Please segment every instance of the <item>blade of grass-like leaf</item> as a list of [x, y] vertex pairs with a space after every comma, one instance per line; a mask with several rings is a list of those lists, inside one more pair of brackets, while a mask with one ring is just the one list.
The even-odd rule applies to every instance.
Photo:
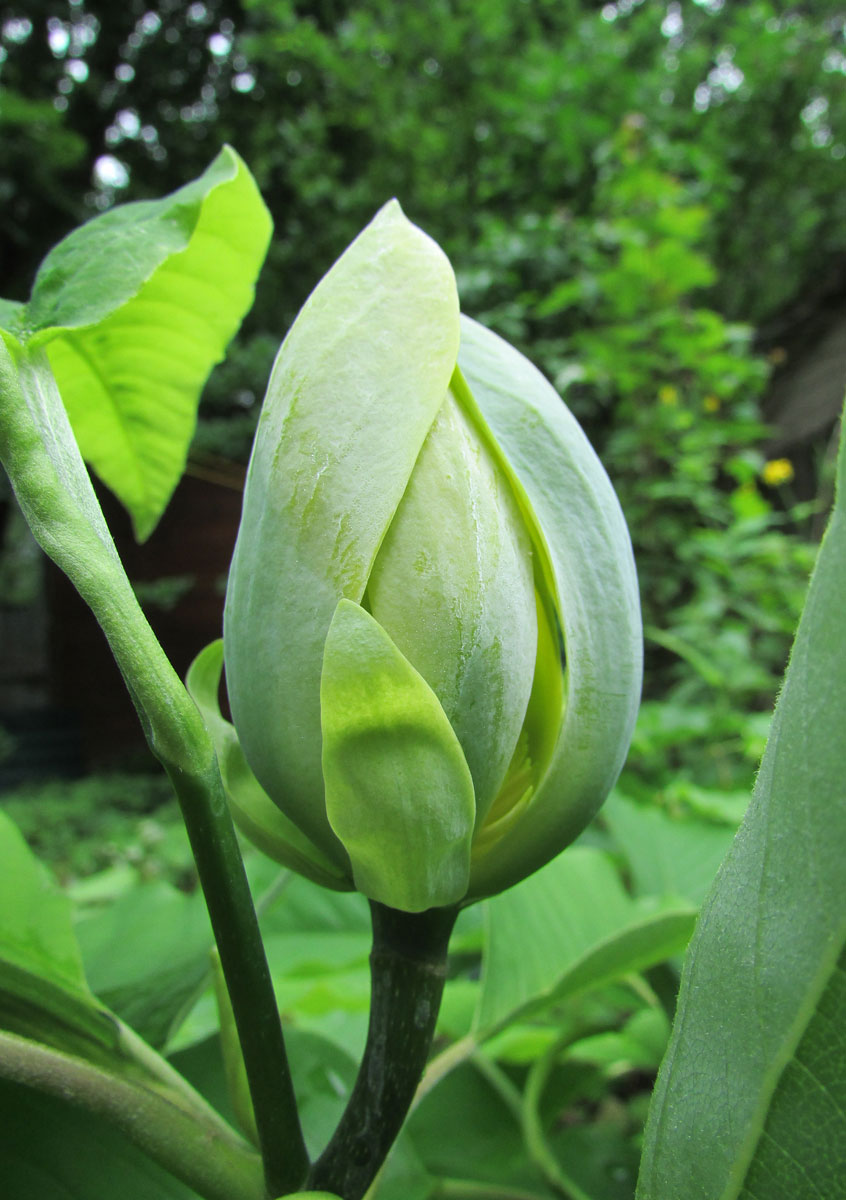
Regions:
[[837, 1200], [846, 1177], [846, 1044], [842, 1032], [843, 957], [846, 934], [846, 736], [846, 440], [841, 439], [836, 506], [821, 548], [749, 812], [712, 888], [686, 959], [673, 1036], [654, 1092], [637, 1195], [639, 1200], [722, 1200], [794, 1197]]
[[44, 344], [83, 456], [130, 511], [137, 535], [142, 539], [152, 532], [184, 468], [202, 386], [252, 303], [254, 282], [264, 258], [271, 233], [271, 220], [249, 171], [234, 151], [225, 147], [201, 178], [161, 200], [121, 206], [77, 229], [47, 256], [37, 277], [25, 316], [30, 349]]

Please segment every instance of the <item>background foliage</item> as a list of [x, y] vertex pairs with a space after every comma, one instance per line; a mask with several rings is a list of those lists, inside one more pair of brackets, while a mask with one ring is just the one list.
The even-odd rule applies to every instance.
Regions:
[[276, 0], [96, 4], [35, 0], [3, 14], [0, 75], [5, 156], [0, 171], [6, 295], [24, 299], [39, 258], [75, 222], [119, 199], [158, 196], [200, 173], [224, 139], [236, 146], [256, 176], [277, 229], [255, 309], [231, 359], [208, 384], [196, 447], [244, 458], [273, 350], [316, 279], [389, 195], [446, 248], [459, 273], [464, 308], [519, 344], [554, 379], [597, 444], [623, 500], [635, 541], [653, 650], [648, 690], [663, 694], [681, 675], [766, 708], [794, 623], [810, 556], [783, 541], [759, 488], [762, 434], [757, 405], [769, 369], [752, 336], [809, 284], [846, 262], [842, 160], [846, 152], [844, 12], [834, 1], [808, 6], [709, 2], [588, 4], [525, 0], [510, 4], [439, 0], [433, 6]]
[[[5, 296], [24, 300], [43, 254], [78, 222], [119, 200], [157, 197], [199, 174], [228, 140], [254, 171], [277, 228], [255, 307], [229, 357], [207, 386], [193, 451], [245, 460], [268, 368], [280, 338], [317, 278], [389, 195], [444, 245], [457, 269], [464, 309], [516, 342], [554, 381], [597, 445], [627, 512], [639, 567], [647, 635], [645, 699], [629, 764], [599, 821], [561, 869], [616, 900], [576, 910], [569, 955], [554, 977], [524, 981], [544, 1002], [501, 1029], [482, 1017], [509, 1003], [497, 984], [493, 927], [471, 912], [460, 930], [439, 1032], [465, 1048], [462, 1064], [422, 1101], [384, 1179], [385, 1196], [459, 1198], [492, 1180], [518, 1198], [550, 1196], [563, 1186], [590, 1200], [631, 1200], [648, 1094], [669, 1035], [686, 920], [702, 899], [743, 815], [814, 555], [791, 490], [789, 465], [767, 464], [761, 406], [785, 318], [808, 291], [842, 277], [845, 262], [846, 12], [836, 0], [805, 4], [556, 0], [434, 0], [425, 7], [382, 0], [265, 0], [97, 4], [90, 0], [30, 0], [4, 6], [0, 23], [0, 238]], [[183, 914], [192, 938], [158, 945], [161, 915], [194, 903], [187, 850], [158, 787], [126, 777], [4, 797], [4, 805], [70, 886], [86, 968], [97, 989], [225, 1107], [203, 917]], [[324, 897], [296, 880], [264, 918], [278, 994], [289, 1025], [308, 1135], [316, 1146], [330, 1129], [367, 1021], [366, 929], [358, 897]], [[141, 937], [158, 973], [139, 980], [131, 962], [106, 962], [112, 920]], [[589, 973], [594, 948], [610, 940], [614, 969]], [[250, 864], [257, 893], [276, 886], [257, 859]], [[532, 909], [518, 890], [513, 913]]]

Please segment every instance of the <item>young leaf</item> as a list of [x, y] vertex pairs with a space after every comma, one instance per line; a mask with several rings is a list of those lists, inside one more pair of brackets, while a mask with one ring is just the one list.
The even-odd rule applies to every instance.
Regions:
[[649, 1119], [637, 1200], [731, 1200], [766, 1195], [768, 1199], [840, 1196], [846, 1172], [846, 1044], [842, 1031], [846, 914], [843, 864], [846, 857], [846, 810], [843, 781], [846, 776], [846, 609], [846, 439], [841, 439], [836, 507], [821, 547], [750, 809], [709, 895], [687, 956], [672, 1039], [657, 1083]]
[[200, 178], [164, 199], [121, 206], [90, 221], [63, 240], [44, 260], [23, 317], [21, 340], [30, 351], [44, 345], [84, 457], [129, 510], [139, 539], [151, 534], [183, 470], [201, 388], [252, 303], [254, 282], [267, 250], [272, 223], [250, 173], [235, 152], [226, 147]]

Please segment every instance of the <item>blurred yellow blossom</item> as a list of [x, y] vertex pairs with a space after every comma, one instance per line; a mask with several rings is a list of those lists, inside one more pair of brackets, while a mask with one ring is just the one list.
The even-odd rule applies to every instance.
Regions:
[[663, 385], [658, 392], [658, 398], [660, 403], [666, 406], [673, 406], [677, 405], [679, 397], [678, 389], [672, 385]]
[[717, 412], [720, 409], [721, 405], [720, 399], [716, 395], [710, 394], [704, 398], [703, 405], [706, 412], [713, 413]]
[[794, 476], [794, 470], [789, 458], [780, 458], [767, 461], [762, 470], [763, 481], [769, 486], [776, 487], [791, 481]]

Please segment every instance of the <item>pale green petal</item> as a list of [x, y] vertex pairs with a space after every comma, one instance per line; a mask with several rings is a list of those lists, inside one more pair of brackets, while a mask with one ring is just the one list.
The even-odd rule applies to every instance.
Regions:
[[[545, 863], [576, 837], [601, 804], [619, 774], [627, 752], [640, 696], [642, 642], [637, 582], [627, 528], [611, 483], [583, 432], [553, 388], [518, 351], [471, 320], [462, 317], [462, 342], [458, 362], [482, 413], [532, 506], [548, 548], [567, 661], [564, 696], [556, 703], [553, 671], [540, 691], [560, 707], [561, 727], [549, 766], [521, 816], [484, 854], [474, 855], [470, 897], [500, 891]], [[553, 657], [549, 645], [542, 658]]]
[[466, 893], [475, 809], [472, 780], [460, 745], [433, 691], [403, 656], [377, 621], [360, 606], [343, 599], [339, 604], [327, 635], [321, 684], [323, 755], [327, 813], [332, 826], [349, 854], [357, 888], [373, 899], [408, 912], [458, 902]]
[[366, 594], [369, 609], [436, 694], [461, 744], [474, 781], [479, 826], [500, 788], [523, 723], [534, 674], [537, 637], [531, 546], [526, 528], [506, 478], [450, 392], [417, 460], [411, 480], [375, 563]]
[[214, 744], [224, 786], [234, 820], [241, 832], [269, 857], [318, 884], [337, 890], [352, 890], [349, 864], [341, 846], [334, 862], [325, 857], [293, 823], [272, 802], [253, 775], [243, 755], [235, 728], [220, 714], [219, 689], [223, 664], [223, 642], [219, 639], [204, 648], [191, 663], [186, 679], [186, 686], [201, 714]]
[[385, 207], [338, 261], [306, 303], [282, 347], [271, 378], [248, 476], [243, 515], [227, 593], [225, 624], [226, 670], [232, 709], [247, 759], [266, 791], [331, 856], [338, 846], [325, 817], [321, 768], [319, 691], [323, 644], [339, 598], [361, 600], [375, 556], [406, 487], [417, 456], [446, 393], [458, 346], [458, 306], [452, 267], [437, 245], [405, 219], [396, 201]]

